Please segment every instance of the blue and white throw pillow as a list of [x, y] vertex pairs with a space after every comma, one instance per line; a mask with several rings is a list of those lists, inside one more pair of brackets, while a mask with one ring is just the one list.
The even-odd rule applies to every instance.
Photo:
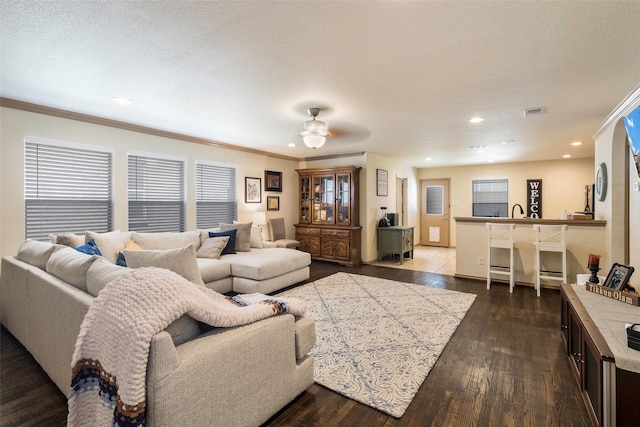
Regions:
[[76, 248], [75, 249], [80, 252], [90, 255], [96, 255], [100, 256], [102, 255], [95, 242], [94, 239], [92, 239], [84, 245], [81, 246]]

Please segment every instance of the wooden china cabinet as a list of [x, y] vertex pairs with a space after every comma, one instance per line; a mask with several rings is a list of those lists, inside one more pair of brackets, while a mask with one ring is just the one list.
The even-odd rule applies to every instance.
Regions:
[[346, 266], [352, 266], [361, 264], [361, 227], [359, 223], [359, 177], [360, 167], [352, 166], [328, 168], [296, 169], [299, 176], [299, 223], [295, 224], [296, 230], [296, 238], [300, 243], [300, 250], [310, 253], [313, 259], [337, 262]]

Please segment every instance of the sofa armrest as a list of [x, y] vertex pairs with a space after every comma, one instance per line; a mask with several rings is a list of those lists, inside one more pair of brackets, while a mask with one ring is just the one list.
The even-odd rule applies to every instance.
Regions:
[[315, 321], [309, 317], [301, 317], [296, 320], [295, 327], [296, 357], [299, 360], [304, 359], [311, 350], [316, 345], [316, 338]]
[[[180, 365], [172, 371], [149, 368], [147, 379], [147, 425], [199, 425], [204, 420], [214, 420], [217, 426], [237, 426], [260, 425], [298, 394], [302, 390], [296, 390], [295, 386], [304, 372], [299, 369], [295, 357], [295, 336], [294, 315], [287, 314], [273, 317], [239, 327], [229, 328], [215, 328], [175, 348], [175, 355], [169, 350], [169, 362], [153, 359], [154, 366], [174, 365], [176, 354]], [[155, 336], [170, 348], [172, 344], [169, 336]]]

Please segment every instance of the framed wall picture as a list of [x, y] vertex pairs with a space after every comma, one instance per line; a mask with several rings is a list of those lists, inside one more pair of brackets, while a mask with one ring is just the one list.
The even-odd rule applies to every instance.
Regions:
[[619, 291], [623, 290], [633, 272], [634, 272], [634, 267], [623, 265], [618, 263], [614, 263], [603, 285], [603, 286], [611, 288]]
[[265, 171], [265, 191], [282, 192], [282, 172], [270, 171]]
[[376, 169], [376, 174], [377, 196], [388, 196], [388, 171], [381, 169]]
[[267, 210], [270, 211], [278, 211], [279, 209], [279, 196], [267, 196]]
[[261, 178], [249, 177], [245, 177], [245, 203], [262, 203], [261, 192]]

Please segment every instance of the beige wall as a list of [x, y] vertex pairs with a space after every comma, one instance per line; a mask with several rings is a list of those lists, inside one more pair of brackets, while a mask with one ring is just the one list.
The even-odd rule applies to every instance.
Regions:
[[[160, 155], [177, 156], [186, 160], [187, 192], [186, 228], [196, 229], [195, 196], [195, 177], [194, 166], [196, 159], [235, 165], [238, 171], [238, 197], [239, 221], [251, 221], [251, 212], [259, 210], [266, 211], [266, 195], [280, 195], [280, 211], [267, 211], [267, 218], [282, 216], [285, 220], [287, 237], [294, 238], [294, 224], [298, 217], [297, 175], [294, 170], [299, 162], [182, 141], [23, 111], [3, 107], [0, 111], [1, 170], [0, 175], [0, 249], [2, 256], [14, 254], [24, 239], [24, 139], [28, 136], [110, 148], [114, 153], [114, 229], [128, 230], [127, 177], [127, 154], [132, 151]], [[244, 204], [244, 176], [263, 178], [265, 170], [283, 171], [283, 193], [263, 193], [262, 204]]]
[[512, 207], [516, 202], [522, 205], [526, 215], [527, 199], [527, 179], [542, 179], [542, 218], [557, 219], [565, 209], [569, 213], [585, 210], [585, 198], [584, 191], [585, 185], [594, 183], [594, 158], [585, 159], [566, 159], [554, 161], [494, 164], [440, 168], [422, 168], [417, 171], [417, 179], [450, 179], [450, 225], [451, 247], [466, 243], [462, 241], [458, 242], [454, 217], [472, 217], [472, 181], [476, 179], [507, 178], [509, 182], [509, 215]]

